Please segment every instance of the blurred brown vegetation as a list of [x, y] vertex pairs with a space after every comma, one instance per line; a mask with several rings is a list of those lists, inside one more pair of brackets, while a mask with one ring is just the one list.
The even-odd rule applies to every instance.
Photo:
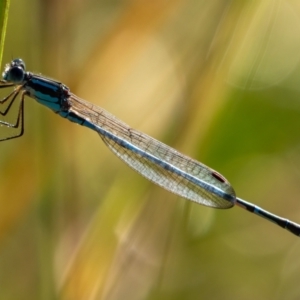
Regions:
[[[300, 4], [296, 1], [220, 1], [182, 0], [164, 1], [130, 0], [126, 1], [88, 0], [50, 1], [40, 0], [12, 1], [3, 62], [9, 62], [13, 57], [22, 57], [29, 71], [40, 72], [63, 82], [77, 95], [106, 109], [125, 122], [218, 170], [232, 183], [239, 196], [284, 217], [300, 222], [300, 88]], [[22, 138], [0, 143], [0, 299], [241, 299], [300, 299], [298, 262], [299, 240], [288, 232], [239, 208], [223, 211], [189, 203], [151, 184], [128, 168], [107, 149], [97, 134], [61, 118], [27, 98], [25, 112], [25, 133]]]

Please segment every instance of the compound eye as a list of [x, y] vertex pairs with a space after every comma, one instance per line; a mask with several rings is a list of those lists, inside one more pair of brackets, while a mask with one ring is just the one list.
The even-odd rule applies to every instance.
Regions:
[[22, 68], [24, 71], [25, 69], [25, 64], [23, 60], [18, 58], [16, 59], [14, 59], [11, 64], [13, 65], [11, 66], [18, 66]]
[[25, 73], [23, 68], [21, 67], [23, 66], [15, 66], [11, 68], [10, 68], [9, 72], [8, 72], [6, 77], [5, 80], [11, 82], [18, 84], [18, 83], [22, 83], [24, 79]]

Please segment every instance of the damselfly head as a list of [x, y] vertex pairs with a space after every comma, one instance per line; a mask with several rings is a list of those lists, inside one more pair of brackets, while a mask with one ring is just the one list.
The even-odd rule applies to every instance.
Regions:
[[12, 60], [9, 64], [6, 65], [3, 73], [2, 76], [5, 81], [14, 83], [15, 84], [20, 84], [24, 81], [25, 75], [25, 64], [22, 59], [18, 59], [20, 58]]

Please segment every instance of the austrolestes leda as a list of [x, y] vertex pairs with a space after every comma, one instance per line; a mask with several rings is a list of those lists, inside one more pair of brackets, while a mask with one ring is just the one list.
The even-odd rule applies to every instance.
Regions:
[[41, 104], [49, 108], [59, 115], [73, 122], [89, 128], [97, 132], [108, 147], [120, 158], [131, 167], [146, 178], [169, 191], [187, 199], [206, 206], [223, 209], [230, 208], [236, 205], [274, 223], [298, 236], [300, 235], [300, 225], [266, 211], [255, 205], [237, 197], [231, 185], [221, 174], [201, 163], [185, 155], [145, 134], [133, 129], [103, 109], [92, 104], [72, 94], [67, 86], [57, 81], [26, 71], [24, 62], [20, 59], [15, 59], [6, 65], [3, 73], [0, 88], [16, 87], [11, 93], [0, 101], [0, 114], [3, 118], [8, 115], [15, 100], [21, 95], [17, 116], [13, 122], [0, 121], [0, 125], [11, 129], [8, 134], [0, 139], [2, 141], [22, 136], [24, 129], [24, 102], [25, 96], [31, 97]]

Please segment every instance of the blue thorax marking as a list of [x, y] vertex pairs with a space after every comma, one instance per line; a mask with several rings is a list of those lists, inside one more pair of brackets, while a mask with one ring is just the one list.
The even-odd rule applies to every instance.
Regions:
[[43, 105], [49, 108], [55, 112], [59, 112], [67, 109], [68, 88], [62, 84], [58, 82], [48, 79], [40, 77], [36, 75], [33, 75], [29, 73], [27, 81], [24, 87], [30, 97], [34, 98], [38, 102]]

